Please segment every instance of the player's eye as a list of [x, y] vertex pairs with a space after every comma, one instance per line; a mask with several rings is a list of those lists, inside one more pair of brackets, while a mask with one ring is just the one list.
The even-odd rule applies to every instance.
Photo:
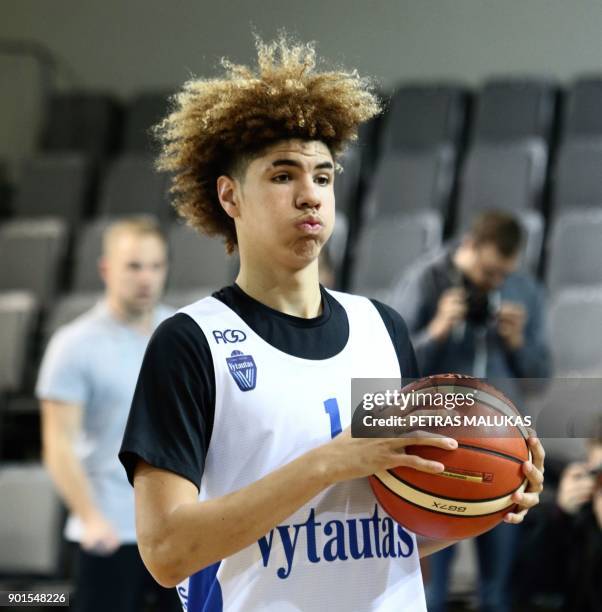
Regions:
[[272, 178], [272, 181], [278, 183], [287, 183], [290, 177], [288, 173], [283, 173], [277, 175]]
[[316, 183], [322, 186], [326, 186], [330, 184], [332, 178], [328, 175], [318, 175], [315, 179]]

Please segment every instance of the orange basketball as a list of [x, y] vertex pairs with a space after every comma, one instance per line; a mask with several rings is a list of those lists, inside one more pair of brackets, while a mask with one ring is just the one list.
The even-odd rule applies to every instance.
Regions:
[[[520, 421], [520, 415], [510, 400], [492, 386], [472, 377], [452, 374], [427, 377], [411, 383], [402, 389], [402, 393], [441, 394], [454, 394], [458, 397], [473, 397], [473, 405], [454, 405], [454, 413], [461, 417], [461, 425], [417, 428], [455, 438], [458, 442], [458, 449], [450, 451], [428, 446], [411, 446], [406, 448], [406, 452], [443, 463], [445, 470], [438, 474], [429, 474], [405, 467], [400, 467], [374, 474], [369, 478], [371, 487], [384, 510], [399, 523], [417, 534], [439, 539], [458, 539], [475, 536], [490, 529], [500, 522], [505, 514], [516, 507], [510, 498], [514, 492], [525, 488], [527, 482], [522, 471], [522, 463], [531, 458], [527, 443], [528, 432]], [[469, 422], [471, 426], [465, 427], [464, 422]]]

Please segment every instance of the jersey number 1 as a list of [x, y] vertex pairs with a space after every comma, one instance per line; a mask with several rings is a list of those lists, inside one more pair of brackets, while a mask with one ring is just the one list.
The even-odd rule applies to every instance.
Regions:
[[331, 434], [331, 438], [333, 438], [339, 434], [342, 430], [341, 424], [339, 407], [336, 398], [332, 398], [324, 401], [325, 412], [329, 415], [330, 421]]

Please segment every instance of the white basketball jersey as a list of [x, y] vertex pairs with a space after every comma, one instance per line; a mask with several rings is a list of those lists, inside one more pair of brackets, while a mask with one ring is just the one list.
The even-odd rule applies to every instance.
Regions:
[[[233, 311], [213, 296], [181, 309], [198, 323], [207, 339], [213, 358], [216, 392], [214, 422], [201, 484], [200, 501], [220, 497], [250, 484], [315, 447], [326, 442], [351, 423], [351, 378], [400, 378], [399, 364], [391, 339], [379, 313], [367, 298], [331, 291], [348, 315], [350, 336], [343, 350], [329, 359], [313, 360], [294, 357], [268, 344]], [[177, 587], [185, 610], [192, 612], [220, 611], [235, 612], [362, 611], [426, 612], [416, 537], [392, 520], [378, 504], [365, 477], [329, 487], [252, 545], [188, 578]]]

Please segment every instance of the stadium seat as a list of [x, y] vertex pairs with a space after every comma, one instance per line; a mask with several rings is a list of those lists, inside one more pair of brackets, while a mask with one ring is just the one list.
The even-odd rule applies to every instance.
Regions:
[[0, 268], [0, 291], [20, 289], [33, 292], [40, 304], [44, 306], [53, 298], [56, 292], [66, 248], [67, 238], [66, 224], [60, 219], [46, 219], [34, 220], [12, 220], [0, 226], [0, 260], [3, 264]]
[[563, 141], [568, 142], [581, 139], [602, 138], [602, 117], [600, 110], [602, 103], [602, 75], [590, 75], [575, 80], [567, 95], [566, 110], [564, 120]]
[[602, 207], [598, 210], [588, 210], [561, 214], [555, 219], [551, 233], [548, 258], [547, 283], [551, 292], [555, 292], [563, 288], [574, 286], [602, 285]]
[[120, 109], [118, 104], [111, 96], [99, 93], [85, 92], [70, 92], [53, 95], [49, 102], [42, 132], [41, 147], [43, 151], [78, 151], [87, 155], [93, 159], [101, 159], [115, 151], [119, 137]]
[[123, 145], [123, 149], [128, 152], [147, 153], [152, 153], [155, 149], [150, 131], [151, 127], [159, 123], [167, 114], [170, 92], [163, 91], [159, 92], [145, 92], [138, 95], [132, 100], [126, 111]]
[[590, 288], [568, 289], [559, 292], [554, 296], [550, 306], [549, 316], [550, 320], [550, 339], [555, 371], [558, 375], [565, 373], [582, 371], [591, 372], [592, 368], [602, 366], [602, 288]]
[[354, 268], [352, 272], [351, 290], [355, 293], [365, 294], [371, 297], [382, 296], [383, 292], [390, 288], [407, 267], [427, 252], [440, 246], [442, 233], [442, 222], [440, 214], [435, 211], [426, 211], [412, 215], [407, 214], [376, 219], [364, 228], [359, 238]]
[[539, 273], [543, 250], [544, 230], [545, 223], [543, 215], [539, 211], [533, 210], [516, 211], [515, 216], [520, 224], [524, 233], [523, 244], [523, 249], [521, 261], [521, 269], [537, 276]]
[[529, 209], [535, 209], [541, 204], [541, 196], [546, 172], [547, 150], [540, 141], [527, 141], [519, 143], [490, 145], [477, 145], [470, 151], [461, 174], [461, 181], [456, 223], [459, 229], [465, 228], [476, 213], [487, 209], [496, 209], [514, 212]]
[[20, 390], [24, 379], [27, 351], [31, 334], [33, 330], [37, 313], [37, 303], [32, 293], [22, 291], [0, 292], [0, 344], [2, 348], [0, 355], [0, 393], [12, 393]]
[[13, 202], [13, 213], [19, 217], [60, 217], [72, 226], [86, 214], [88, 208], [86, 199], [89, 195], [90, 164], [84, 155], [74, 152], [41, 155], [28, 160], [23, 164], [20, 181]]
[[428, 148], [443, 144], [449, 144], [454, 147], [458, 146], [465, 128], [467, 92], [463, 86], [455, 83], [426, 84], [404, 85], [397, 89], [391, 97], [389, 105], [381, 125], [380, 142], [382, 152], [410, 148]]
[[227, 256], [222, 239], [205, 236], [180, 223], [174, 223], [168, 233], [168, 237], [170, 253], [170, 270], [168, 282], [168, 290], [199, 289], [209, 293], [233, 282], [237, 269], [237, 256]]
[[161, 302], [177, 309], [179, 309], [209, 296], [215, 291], [222, 287], [208, 287], [203, 287], [177, 290], [177, 289], [167, 291]]
[[357, 207], [360, 184], [361, 164], [360, 151], [355, 147], [349, 147], [338, 161], [343, 168], [343, 172], [336, 173], [334, 184], [335, 199], [337, 212], [340, 211], [348, 215], [355, 211]]
[[9, 464], [0, 468], [0, 539], [0, 573], [9, 576], [54, 576], [58, 575], [61, 536], [60, 531], [62, 515], [62, 508], [55, 492], [54, 487], [44, 467], [38, 464]]
[[377, 169], [371, 189], [364, 207], [366, 220], [384, 216], [428, 210], [435, 210], [442, 214], [444, 219], [447, 216], [454, 176], [455, 153], [450, 146], [443, 146], [423, 151], [397, 151], [382, 157]]
[[538, 138], [545, 142], [549, 142], [553, 126], [556, 97], [554, 84], [549, 81], [533, 78], [497, 78], [486, 81], [478, 95], [476, 106], [476, 115], [473, 131], [473, 140], [480, 143], [517, 141], [527, 138]]
[[554, 174], [553, 203], [553, 213], [557, 214], [564, 210], [575, 208], [597, 207], [602, 206], [602, 138], [596, 141], [568, 143], [562, 146], [559, 152]]
[[162, 220], [168, 220], [172, 213], [168, 198], [169, 182], [169, 177], [164, 173], [157, 172], [154, 168], [152, 159], [145, 155], [138, 155], [134, 154], [122, 156], [112, 164], [101, 190], [101, 197], [99, 207], [99, 214], [105, 216], [118, 216], [143, 213], [152, 214]]

